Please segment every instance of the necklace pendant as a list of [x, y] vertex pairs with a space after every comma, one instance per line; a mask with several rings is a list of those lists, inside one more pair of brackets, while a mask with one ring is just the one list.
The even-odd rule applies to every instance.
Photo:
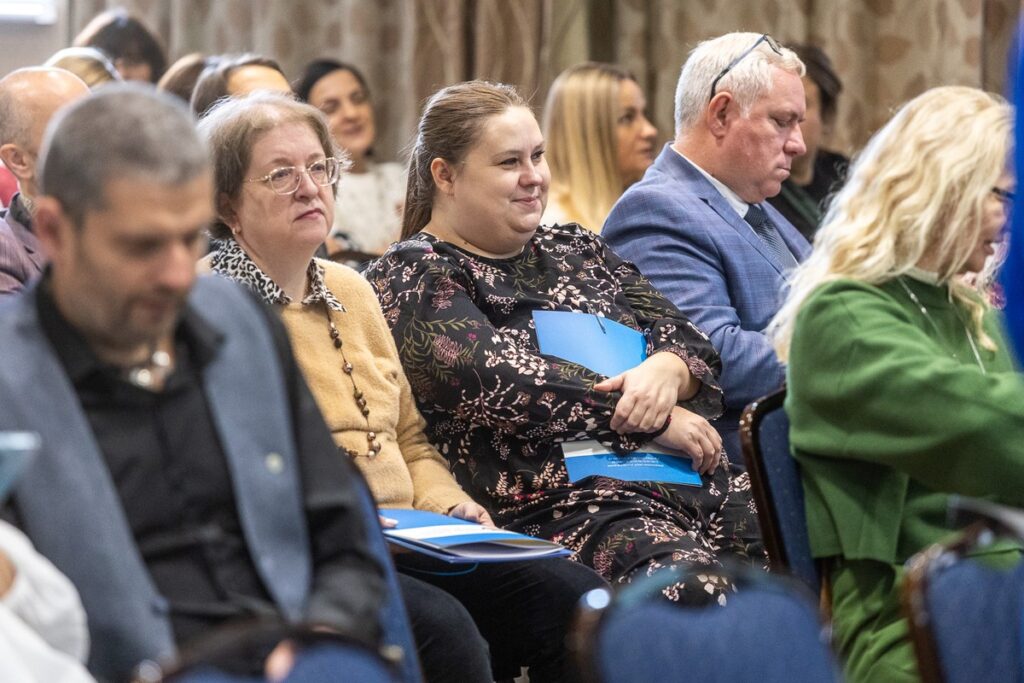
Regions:
[[343, 371], [347, 374], [351, 375], [353, 371], [353, 367], [352, 364], [346, 361], [343, 366]]

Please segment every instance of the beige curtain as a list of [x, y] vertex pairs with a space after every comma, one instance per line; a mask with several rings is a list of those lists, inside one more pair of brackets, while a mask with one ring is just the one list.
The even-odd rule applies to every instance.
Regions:
[[832, 147], [849, 152], [861, 145], [898, 104], [928, 88], [939, 84], [961, 84], [1003, 90], [1006, 57], [1019, 11], [1019, 0], [70, 0], [72, 30], [77, 32], [97, 11], [120, 4], [135, 13], [161, 36], [172, 60], [191, 51], [218, 52], [254, 51], [276, 58], [293, 79], [309, 59], [324, 56], [348, 60], [365, 69], [378, 110], [379, 148], [385, 157], [397, 157], [411, 137], [422, 101], [439, 86], [474, 77], [517, 83], [540, 109], [552, 79], [565, 67], [586, 59], [621, 62], [635, 73], [645, 89], [654, 119], [665, 139], [672, 137], [672, 96], [679, 69], [690, 49], [700, 40], [733, 30], [767, 31], [781, 40], [819, 43], [832, 57], [845, 85]]

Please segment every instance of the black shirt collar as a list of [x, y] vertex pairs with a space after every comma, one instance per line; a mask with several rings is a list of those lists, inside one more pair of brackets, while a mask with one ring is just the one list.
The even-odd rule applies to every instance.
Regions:
[[[84, 337], [62, 314], [54, 301], [51, 290], [50, 268], [47, 269], [35, 290], [37, 310], [41, 328], [52, 345], [72, 384], [76, 385], [97, 373], [109, 375], [114, 374], [120, 375], [122, 370], [98, 358]], [[197, 368], [202, 368], [214, 359], [223, 340], [223, 335], [187, 304], [175, 329], [175, 345], [189, 353]]]

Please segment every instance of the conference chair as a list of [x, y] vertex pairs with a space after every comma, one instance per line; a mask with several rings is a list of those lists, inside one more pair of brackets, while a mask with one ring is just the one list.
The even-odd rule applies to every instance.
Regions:
[[789, 444], [789, 421], [783, 408], [787, 389], [783, 388], [750, 404], [743, 411], [739, 425], [742, 452], [751, 481], [752, 493], [756, 504], [763, 537], [772, 570], [786, 572], [804, 583], [816, 594], [822, 593], [822, 573], [811, 553], [805, 514], [804, 497], [798, 464], [791, 454]]
[[1024, 682], [1024, 669], [1022, 620], [1024, 616], [1024, 565], [1018, 564], [1015, 569], [1000, 569], [985, 565], [985, 550], [1019, 544], [1024, 538], [1024, 512], [984, 501], [954, 497], [949, 505], [954, 522], [974, 520], [958, 537], [946, 543], [933, 545], [909, 559], [902, 589], [903, 607], [906, 614], [922, 683], [976, 683], [983, 681]]
[[[625, 683], [687, 681], [710, 683], [753, 681], [760, 683], [827, 683], [840, 680], [836, 662], [829, 648], [813, 597], [802, 584], [788, 577], [771, 575], [748, 567], [719, 572], [737, 586], [737, 593], [729, 595], [724, 606], [712, 600], [701, 606], [685, 606], [667, 601], [661, 590], [681, 577], [679, 572], [664, 571], [625, 587], [615, 597], [602, 588], [584, 595], [570, 639], [570, 648], [577, 660], [580, 679], [585, 683]], [[707, 573], [710, 568], [693, 568], [681, 576]]]

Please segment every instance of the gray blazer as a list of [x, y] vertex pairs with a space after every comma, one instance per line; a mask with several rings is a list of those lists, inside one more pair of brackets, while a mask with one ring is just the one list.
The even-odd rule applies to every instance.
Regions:
[[[43, 435], [43, 451], [18, 484], [14, 495], [24, 529], [35, 544], [77, 586], [87, 613], [92, 642], [89, 669], [101, 677], [121, 676], [140, 660], [174, 654], [174, 643], [166, 602], [157, 592], [137, 548], [114, 485], [76, 395], [39, 324], [34, 296], [19, 296], [0, 307], [0, 430], [33, 430]], [[222, 332], [225, 338], [216, 358], [204, 369], [203, 381], [214, 422], [225, 449], [244, 534], [259, 573], [279, 609], [289, 620], [301, 619], [312, 583], [310, 553], [287, 393], [271, 333], [256, 303], [234, 284], [219, 278], [199, 278], [188, 303]], [[272, 452], [282, 456], [271, 470], [263, 463]]]

